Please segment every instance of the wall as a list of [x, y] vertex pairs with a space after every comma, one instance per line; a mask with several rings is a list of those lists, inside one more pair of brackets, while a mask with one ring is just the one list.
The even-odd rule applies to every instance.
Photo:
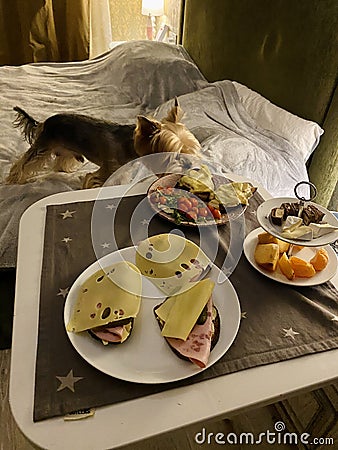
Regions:
[[183, 39], [183, 43], [209, 81], [213, 81], [226, 78], [236, 80], [259, 92], [280, 106], [300, 116], [323, 124], [328, 103], [334, 92], [337, 74], [337, 49], [338, 5], [337, 0], [211, 0], [213, 1], [186, 0]]
[[142, 0], [110, 0], [111, 21], [112, 31], [112, 41], [132, 40], [145, 39], [146, 17], [141, 15], [141, 8]]
[[[141, 14], [142, 0], [109, 0], [110, 4], [112, 31], [112, 40], [116, 41], [133, 40], [146, 39], [146, 29], [147, 17]], [[171, 25], [173, 31], [177, 34], [179, 30], [181, 0], [165, 0], [165, 11], [167, 18], [167, 23]], [[160, 23], [161, 19], [157, 17], [157, 26]]]

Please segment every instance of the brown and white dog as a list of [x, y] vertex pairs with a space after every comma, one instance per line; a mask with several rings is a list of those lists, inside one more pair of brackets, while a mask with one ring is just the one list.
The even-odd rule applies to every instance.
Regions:
[[83, 180], [83, 188], [101, 187], [107, 179], [115, 170], [129, 161], [138, 157], [154, 153], [169, 152], [175, 152], [199, 155], [200, 145], [198, 141], [180, 120], [184, 116], [176, 98], [175, 103], [167, 115], [161, 122], [144, 116], [138, 116], [136, 125], [122, 125], [77, 114], [59, 114], [51, 116], [43, 122], [38, 122], [18, 106], [13, 109], [18, 113], [14, 125], [22, 129], [24, 136], [30, 147], [13, 165], [6, 180], [6, 184], [23, 184], [33, 180], [40, 171], [47, 169], [55, 171], [72, 172], [86, 159], [99, 166], [98, 170], [92, 173], [88, 173]]

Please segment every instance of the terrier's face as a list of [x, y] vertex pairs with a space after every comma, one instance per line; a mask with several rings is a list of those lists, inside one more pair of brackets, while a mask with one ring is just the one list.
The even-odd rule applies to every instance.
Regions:
[[176, 100], [175, 105], [169, 112], [167, 116], [160, 122], [156, 120], [142, 116], [137, 116], [137, 125], [134, 134], [134, 145], [136, 153], [140, 156], [143, 156], [154, 153], [171, 152], [185, 153], [198, 155], [201, 147], [200, 144], [193, 134], [188, 130], [184, 124], [179, 121], [183, 113]]

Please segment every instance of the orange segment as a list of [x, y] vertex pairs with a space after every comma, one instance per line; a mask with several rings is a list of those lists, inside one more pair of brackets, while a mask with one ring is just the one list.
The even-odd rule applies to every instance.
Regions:
[[289, 260], [291, 264], [291, 266], [294, 271], [296, 277], [309, 278], [313, 276], [316, 272], [312, 264], [311, 263], [304, 260], [295, 256], [291, 256]]
[[312, 264], [316, 271], [319, 271], [324, 270], [328, 263], [328, 255], [327, 251], [323, 248], [321, 248], [317, 250], [315, 255], [310, 261], [311, 265]]
[[296, 252], [297, 252], [303, 249], [304, 247], [305, 246], [293, 244], [292, 250]]
[[295, 273], [293, 269], [289, 259], [286, 253], [284, 252], [279, 260], [278, 264], [281, 271], [289, 280], [293, 280], [295, 277]]

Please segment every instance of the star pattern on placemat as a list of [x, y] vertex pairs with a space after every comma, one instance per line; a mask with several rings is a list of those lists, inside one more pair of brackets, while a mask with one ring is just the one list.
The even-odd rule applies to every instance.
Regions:
[[247, 312], [245, 311], [244, 310], [241, 314], [241, 318], [243, 319], [247, 319]]
[[104, 249], [106, 249], [110, 247], [110, 243], [105, 242], [101, 244], [101, 247]]
[[74, 393], [75, 392], [74, 385], [77, 382], [83, 379], [85, 377], [74, 377], [73, 374], [73, 370], [71, 369], [68, 374], [64, 377], [60, 376], [56, 376], [56, 377], [60, 382], [61, 384], [58, 386], [57, 391], [60, 391], [66, 388], [67, 388], [73, 392]]
[[107, 209], [111, 210], [116, 209], [116, 205], [112, 204], [108, 204], [106, 207], [106, 209]]
[[149, 225], [150, 221], [149, 219], [144, 219], [141, 221], [141, 225]]
[[292, 329], [292, 327], [288, 328], [290, 329], [284, 329], [283, 327], [283, 330], [284, 334], [285, 332], [284, 337], [292, 337], [290, 338], [295, 339], [295, 336], [301, 334], [297, 332]]
[[69, 218], [73, 218], [73, 214], [77, 211], [69, 211], [68, 208], [65, 212], [61, 212], [60, 215], [62, 215], [62, 218], [63, 220]]
[[66, 297], [69, 292], [69, 288], [68, 287], [64, 289], [63, 288], [59, 288], [59, 294], [58, 292], [57, 296], [62, 296], [63, 298], [67, 298]]
[[263, 339], [271, 348], [273, 345], [272, 341], [267, 337]]
[[73, 240], [69, 237], [64, 237], [62, 240], [62, 242], [65, 242], [66, 244], [72, 241]]

